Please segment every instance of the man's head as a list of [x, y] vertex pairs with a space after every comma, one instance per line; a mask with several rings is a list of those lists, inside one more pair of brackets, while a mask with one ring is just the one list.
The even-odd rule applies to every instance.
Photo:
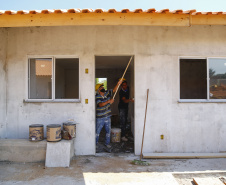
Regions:
[[104, 93], [105, 92], [104, 85], [105, 84], [96, 84], [95, 88], [96, 92], [100, 94], [100, 93]]
[[102, 83], [98, 83], [97, 85], [96, 83], [95, 90], [96, 91], [98, 91], [101, 86], [102, 88], [103, 84]]
[[127, 85], [127, 81], [123, 81], [121, 85], [122, 89], [125, 90], [126, 90], [128, 86]]

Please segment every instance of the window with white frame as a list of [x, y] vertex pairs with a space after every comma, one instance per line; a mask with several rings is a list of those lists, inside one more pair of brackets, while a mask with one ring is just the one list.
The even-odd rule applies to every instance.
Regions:
[[208, 59], [209, 63], [209, 98], [212, 99], [226, 99], [226, 57], [225, 59], [221, 58], [210, 58]]
[[187, 59], [181, 58], [180, 61], [180, 99], [197, 99], [210, 100], [208, 101], [215, 100], [226, 100], [226, 58], [217, 58], [195, 59]]
[[41, 99], [46, 100], [51, 99], [49, 100], [64, 99], [79, 99], [79, 58], [57, 58], [53, 57], [51, 58], [45, 57], [47, 58], [29, 58], [29, 63], [28, 86], [28, 99]]

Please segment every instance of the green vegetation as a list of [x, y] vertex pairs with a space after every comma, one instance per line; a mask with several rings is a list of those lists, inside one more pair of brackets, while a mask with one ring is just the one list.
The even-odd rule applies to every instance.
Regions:
[[101, 83], [105, 84], [104, 85], [104, 87], [107, 91], [107, 78], [96, 78], [96, 84]]

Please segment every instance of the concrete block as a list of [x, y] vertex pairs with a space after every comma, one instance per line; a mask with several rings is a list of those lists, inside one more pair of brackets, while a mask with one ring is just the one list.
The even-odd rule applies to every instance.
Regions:
[[74, 139], [72, 140], [62, 140], [58, 142], [47, 142], [46, 157], [45, 166], [48, 167], [68, 167], [70, 166], [70, 162], [74, 154]]
[[36, 142], [32, 142], [27, 139], [0, 139], [0, 161], [20, 162], [38, 162], [45, 161], [46, 149], [46, 140]]

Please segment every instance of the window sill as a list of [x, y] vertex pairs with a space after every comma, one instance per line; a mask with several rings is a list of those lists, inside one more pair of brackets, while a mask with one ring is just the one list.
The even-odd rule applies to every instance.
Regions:
[[69, 99], [65, 100], [67, 99], [63, 100], [65, 99], [57, 100], [51, 100], [37, 99], [27, 99], [22, 101], [25, 103], [81, 103], [81, 100], [77, 99]]
[[178, 103], [226, 103], [226, 99], [222, 100], [212, 100], [200, 99], [198, 100], [194, 99], [189, 99], [185, 100], [178, 100]]

